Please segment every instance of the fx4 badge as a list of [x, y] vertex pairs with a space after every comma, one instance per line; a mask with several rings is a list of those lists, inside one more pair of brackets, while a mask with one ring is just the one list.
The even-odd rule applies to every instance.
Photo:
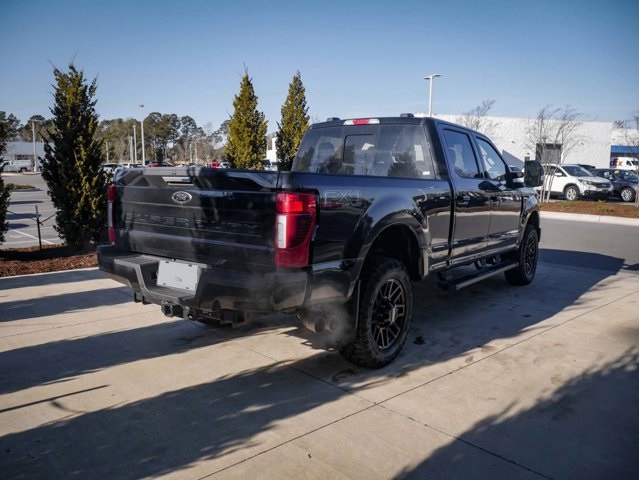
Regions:
[[191, 199], [192, 201], [192, 196], [190, 193], [183, 191], [178, 191], [174, 193], [173, 194], [171, 198], [176, 204], [181, 205], [188, 203]]

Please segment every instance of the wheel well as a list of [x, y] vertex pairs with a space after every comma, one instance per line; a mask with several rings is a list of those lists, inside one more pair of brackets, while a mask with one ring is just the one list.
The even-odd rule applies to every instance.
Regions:
[[564, 191], [565, 192], [568, 188], [573, 187], [575, 187], [579, 193], [580, 190], [579, 187], [575, 184], [569, 184], [565, 186]]
[[527, 225], [533, 225], [537, 231], [540, 240], [541, 237], [540, 222], [540, 216], [538, 211], [533, 211], [530, 215], [528, 219]]
[[533, 225], [534, 225], [539, 232], [540, 229], [540, 219], [539, 212], [535, 211], [533, 211], [530, 215], [528, 220], [528, 224]]
[[419, 250], [416, 238], [407, 227], [401, 226], [394, 226], [386, 229], [376, 238], [371, 247], [367, 256], [367, 261], [374, 256], [382, 256], [396, 258], [404, 264], [409, 274], [411, 280], [420, 280], [422, 276]]

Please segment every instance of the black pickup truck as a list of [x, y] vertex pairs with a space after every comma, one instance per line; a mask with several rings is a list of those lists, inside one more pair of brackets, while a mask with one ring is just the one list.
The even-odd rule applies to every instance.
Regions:
[[536, 162], [527, 162], [523, 174], [512, 172], [489, 139], [479, 133], [448, 122], [406, 114], [395, 118], [336, 119], [313, 125], [304, 136], [291, 172], [275, 172], [183, 167], [132, 169], [117, 173], [108, 196], [109, 245], [98, 247], [99, 267], [114, 279], [131, 287], [136, 302], [160, 304], [164, 315], [239, 325], [259, 315], [277, 312], [295, 313], [304, 325], [316, 331], [325, 331], [346, 358], [362, 366], [379, 367], [391, 362], [404, 346], [412, 318], [412, 283], [435, 273], [442, 288], [457, 289], [502, 272], [509, 283], [522, 286], [533, 281], [537, 265], [540, 219], [537, 198], [533, 188], [541, 183], [541, 166]]

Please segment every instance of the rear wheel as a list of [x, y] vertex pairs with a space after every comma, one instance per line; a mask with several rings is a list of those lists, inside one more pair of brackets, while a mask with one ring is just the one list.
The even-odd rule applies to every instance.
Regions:
[[361, 273], [362, 284], [356, 337], [340, 351], [347, 360], [361, 366], [379, 368], [393, 361], [400, 352], [406, 340], [412, 316], [412, 286], [404, 264], [395, 258], [381, 257], [374, 257]]
[[578, 200], [580, 195], [577, 187], [573, 185], [569, 185], [571, 186], [566, 187], [564, 191], [564, 195], [567, 201], [573, 201]]
[[529, 224], [526, 228], [520, 247], [517, 253], [517, 259], [519, 263], [518, 267], [505, 271], [505, 278], [510, 284], [517, 285], [526, 285], [532, 282], [535, 276], [538, 258], [538, 249], [539, 235], [535, 226]]
[[621, 190], [620, 194], [621, 198], [624, 202], [629, 202], [633, 201], [635, 193], [632, 188], [628, 187], [626, 187]]

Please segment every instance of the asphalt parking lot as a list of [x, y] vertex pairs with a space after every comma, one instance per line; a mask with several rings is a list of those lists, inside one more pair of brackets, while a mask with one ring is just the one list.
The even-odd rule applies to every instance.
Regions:
[[[35, 187], [34, 189], [12, 191], [6, 218], [9, 228], [5, 235], [5, 241], [0, 245], [0, 249], [19, 248], [38, 246], [41, 240], [42, 245], [62, 244], [62, 241], [54, 229], [55, 221], [55, 210], [47, 192], [46, 184], [39, 173], [29, 173], [25, 174], [15, 173], [1, 173], [5, 183], [12, 183], [20, 185], [29, 185]], [[39, 215], [41, 224], [39, 233], [36, 216]]]
[[639, 276], [636, 269], [601, 270], [543, 263], [532, 286], [512, 288], [498, 277], [455, 293], [443, 293], [430, 281], [415, 285], [415, 318], [406, 348], [393, 364], [376, 372], [356, 367], [322, 348], [321, 339], [298, 327], [290, 316], [274, 316], [240, 329], [211, 328], [195, 322], [164, 318], [156, 306], [133, 304], [129, 291], [94, 269], [0, 279], [0, 470], [2, 478], [47, 478], [138, 479], [142, 478], [383, 479], [393, 478], [534, 479], [635, 479], [639, 466]]

